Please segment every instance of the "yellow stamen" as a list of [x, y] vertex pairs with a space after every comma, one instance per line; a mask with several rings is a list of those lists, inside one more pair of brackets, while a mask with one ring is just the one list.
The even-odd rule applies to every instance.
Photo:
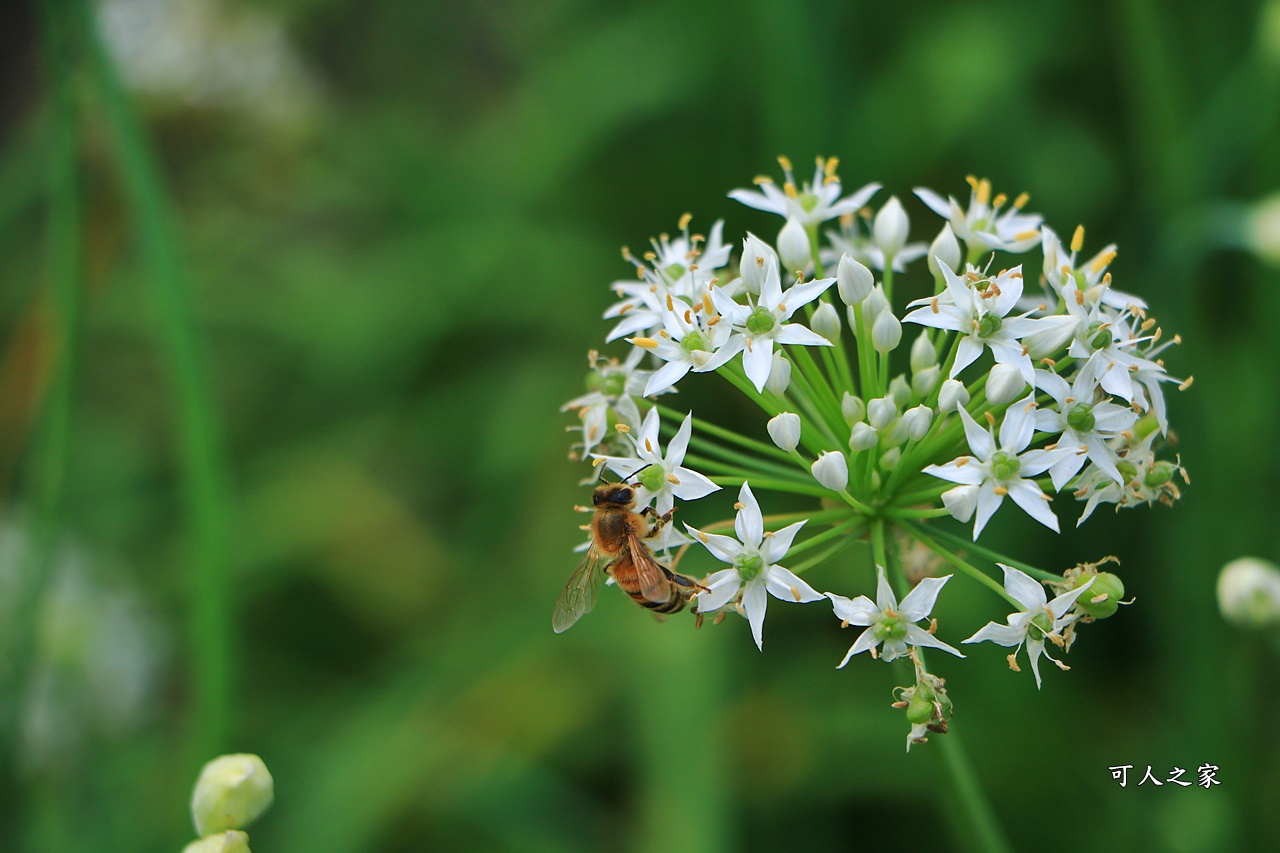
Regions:
[[678, 227], [683, 231], [687, 228], [692, 218], [692, 214], [687, 212], [682, 215], [678, 221]]
[[1025, 206], [1029, 200], [1030, 197], [1028, 193], [1023, 192], [1014, 200], [1013, 205], [1014, 208], [1019, 210]]
[[788, 157], [779, 155], [777, 159], [778, 162], [785, 171], [789, 173], [793, 170], [792, 164]]
[[638, 337], [636, 338], [628, 339], [628, 341], [639, 347], [652, 349], [657, 348], [658, 342], [652, 338], [644, 337]]
[[1079, 252], [1083, 246], [1085, 233], [1083, 224], [1077, 226], [1072, 239], [1070, 246], [1072, 252]]
[[1013, 239], [1016, 241], [1030, 239], [1038, 235], [1039, 232], [1035, 230], [1029, 230], [1015, 234]]

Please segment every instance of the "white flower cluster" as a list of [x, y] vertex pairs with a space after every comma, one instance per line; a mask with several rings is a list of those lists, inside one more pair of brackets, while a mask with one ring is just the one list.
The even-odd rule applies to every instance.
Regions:
[[[946, 578], [927, 578], [898, 602], [882, 568], [902, 561], [896, 549], [909, 542], [995, 589], [1024, 609], [1005, 626], [988, 626], [967, 640], [1029, 646], [1034, 673], [1045, 642], [1076, 622], [1110, 615], [1123, 590], [1114, 574], [1077, 603], [1099, 574], [1035, 571], [1040, 581], [1063, 585], [1064, 592], [1049, 603], [1036, 580], [1005, 563], [1033, 568], [975, 544], [974, 553], [1005, 571], [1005, 587], [955, 553], [965, 540], [930, 520], [950, 516], [971, 526], [974, 543], [1006, 498], [1041, 524], [1059, 530], [1050, 494], [1069, 490], [1083, 505], [1078, 524], [1104, 503], [1125, 507], [1177, 499], [1181, 464], [1156, 455], [1170, 436], [1164, 386], [1191, 384], [1169, 376], [1160, 355], [1178, 336], [1165, 337], [1141, 299], [1112, 288], [1113, 245], [1083, 261], [1084, 228], [1077, 228], [1068, 247], [1026, 205], [1029, 198], [994, 195], [988, 181], [971, 178], [968, 204], [919, 187], [914, 195], [944, 222], [930, 242], [911, 242], [909, 214], [896, 196], [869, 209], [880, 185], [872, 182], [845, 196], [834, 159], [818, 159], [811, 181], [798, 186], [790, 163], [782, 157], [784, 182], [758, 177], [755, 190], [734, 190], [729, 197], [785, 220], [772, 243], [748, 232], [736, 261], [718, 220], [707, 238], [689, 231], [691, 216], [681, 218], [679, 236], [661, 235], [641, 259], [624, 250], [638, 279], [613, 284], [618, 300], [604, 313], [614, 324], [606, 339], [631, 345], [625, 357], [605, 361], [592, 352], [587, 394], [566, 404], [582, 418], [574, 451], [637, 483], [639, 501], [660, 513], [728, 484], [740, 487], [737, 519], [738, 540], [685, 525], [690, 534], [730, 568], [709, 575], [696, 599], [699, 612], [735, 609], [747, 617], [759, 645], [768, 594], [786, 601], [831, 601], [842, 623], [868, 626], [844, 660], [864, 649], [889, 660], [910, 654], [918, 680], [902, 697], [918, 741], [922, 728], [945, 731], [945, 688], [923, 665], [917, 649], [928, 646], [959, 654], [922, 627]], [[763, 411], [770, 441], [699, 421], [661, 406], [654, 398], [673, 393], [690, 373], [717, 373]], [[870, 542], [879, 574], [876, 600], [819, 593], [798, 576], [858, 540]], [[764, 516], [747, 480], [762, 489], [827, 499], [822, 508], [803, 516]], [[921, 327], [902, 363], [893, 368], [906, 323]], [[894, 309], [895, 286], [924, 291], [900, 313]], [[815, 555], [787, 570], [778, 565], [784, 555], [812, 549]], [[1038, 250], [1042, 259], [1032, 265], [1002, 261]], [[668, 548], [690, 541], [671, 529], [659, 545]], [[672, 433], [665, 456], [660, 452], [659, 430]], [[909, 272], [927, 267], [927, 274], [908, 284]], [[1038, 281], [1026, 287], [1024, 265]]]

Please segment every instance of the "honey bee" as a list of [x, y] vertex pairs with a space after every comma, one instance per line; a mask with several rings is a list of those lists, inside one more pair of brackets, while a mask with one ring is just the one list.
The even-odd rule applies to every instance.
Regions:
[[592, 541], [582, 561], [565, 586], [553, 610], [553, 629], [561, 634], [594, 607], [605, 574], [611, 575], [618, 586], [640, 605], [657, 613], [673, 613], [682, 610], [692, 595], [707, 589], [690, 577], [672, 571], [658, 562], [644, 540], [652, 538], [671, 520], [674, 509], [660, 516], [650, 507], [635, 513], [635, 492], [632, 486], [621, 483], [597, 485], [592, 498], [594, 513], [590, 526]]

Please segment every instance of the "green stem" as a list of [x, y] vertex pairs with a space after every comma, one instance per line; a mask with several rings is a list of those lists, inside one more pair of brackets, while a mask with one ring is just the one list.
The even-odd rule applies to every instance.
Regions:
[[229, 489], [211, 383], [188, 298], [177, 235], [173, 231], [174, 214], [149, 143], [128, 102], [122, 83], [95, 29], [94, 17], [86, 0], [77, 3], [105, 125], [114, 142], [122, 186], [133, 214], [142, 255], [160, 312], [160, 340], [173, 380], [185, 504], [193, 527], [190, 552], [193, 560], [190, 593], [194, 690], [190, 703], [194, 714], [194, 749], [199, 757], [218, 754], [227, 748], [231, 719], [233, 671], [231, 591], [229, 573]]
[[788, 556], [802, 552], [830, 540], [847, 534], [860, 524], [860, 519], [850, 519], [842, 524], [834, 525], [827, 530], [812, 536], [797, 543], [787, 552]]
[[[750, 438], [719, 426], [712, 422], [694, 417], [690, 423], [694, 432], [700, 431], [717, 437], [756, 452], [790, 462], [791, 458], [787, 453], [774, 445]], [[662, 416], [678, 423], [683, 421], [685, 415], [665, 406], [658, 405], [657, 409]], [[750, 391], [755, 394], [753, 386]]]
[[789, 567], [793, 573], [799, 575], [825, 562], [848, 547], [854, 541], [854, 536], [851, 534], [842, 538], [830, 547], [806, 560]]
[[[764, 478], [754, 478], [750, 480], [753, 490], [757, 488], [766, 489], [788, 493], [802, 494], [822, 498], [828, 498], [833, 493], [814, 482], [810, 486], [789, 481]], [[718, 485], [725, 486], [741, 486], [742, 478], [723, 476], [708, 476], [709, 480]]]
[[991, 853], [1012, 853], [1012, 849], [1003, 831], [980, 782], [975, 773], [958, 733], [953, 730], [943, 736], [930, 739], [939, 743], [945, 769], [961, 808], [978, 843], [978, 849]]
[[946, 561], [969, 576], [991, 589], [1020, 610], [1022, 605], [1010, 596], [1000, 583], [941, 545], [917, 522], [902, 520], [901, 528]]
[[975, 553], [994, 563], [1004, 563], [1020, 570], [1038, 579], [1059, 582], [1063, 582], [1063, 576], [1051, 573], [1021, 561], [1011, 558], [989, 549], [944, 530], [931, 528], [931, 534], [950, 543], [956, 547], [962, 547]]

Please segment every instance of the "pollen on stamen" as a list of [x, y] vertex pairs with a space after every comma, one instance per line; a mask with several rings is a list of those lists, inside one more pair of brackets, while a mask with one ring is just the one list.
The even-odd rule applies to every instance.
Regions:
[[1076, 228], [1071, 241], [1070, 248], [1073, 253], [1079, 252], [1083, 246], [1085, 234], [1084, 226], [1081, 224]]
[[936, 617], [932, 617], [929, 627], [926, 632], [932, 635], [936, 634], [938, 623]]
[[1023, 411], [1029, 412], [1037, 407], [1037, 403], [1033, 400], [1029, 400], [1025, 406]]
[[1016, 652], [1008, 655], [1007, 659], [1010, 669], [1015, 672], [1019, 672], [1021, 671], [1016, 661]]
[[1178, 385], [1178, 390], [1181, 391], [1185, 390], [1193, 384], [1194, 380], [1194, 376], [1189, 376], [1188, 378]]
[[955, 460], [955, 466], [958, 468], [962, 467], [967, 464], [971, 461], [971, 457], [966, 456], [962, 456]]
[[604, 458], [594, 458], [591, 463], [593, 468], [598, 467], [605, 462]]
[[1078, 306], [1083, 305], [1084, 303], [1084, 296], [1083, 292], [1077, 289], [1075, 292], [1075, 300]]
[[674, 485], [680, 485], [680, 480], [676, 477], [674, 473], [668, 473], [666, 478], [668, 482]]
[[1003, 486], [995, 486], [993, 489], [994, 494], [1001, 497], [1008, 495], [1008, 489]]
[[769, 176], [765, 175], [758, 175], [752, 179], [752, 183], [757, 186], [774, 183], [773, 179]]
[[799, 194], [797, 189], [794, 184], [789, 181], [783, 185], [783, 189], [788, 198], [794, 200], [798, 198]]
[[687, 228], [692, 218], [692, 213], [686, 212], [678, 219], [678, 227], [683, 231]]
[[653, 449], [650, 439], [646, 438], [644, 444], [645, 442], [645, 447], [648, 452], [652, 453]]
[[1103, 271], [1117, 256], [1117, 251], [1113, 250], [1104, 255], [1098, 256], [1091, 265], [1091, 269], [1094, 273]]
[[722, 318], [719, 315], [710, 317], [707, 321], [707, 326], [710, 327], [716, 325], [720, 322]]
[[1020, 232], [1014, 235], [1014, 240], [1018, 241], [1030, 239], [1038, 235], [1038, 230], [1031, 230]]
[[1047, 357], [1041, 359], [1039, 363], [1040, 363], [1050, 368], [1056, 367], [1056, 362], [1054, 359]]
[[745, 504], [741, 502], [735, 502], [734, 507], [735, 511], [739, 511], [745, 508]]
[[[647, 261], [652, 262], [657, 259], [657, 254], [652, 251], [647, 251], [641, 256]], [[663, 240], [666, 239], [664, 234]]]
[[664, 328], [663, 330], [659, 330], [658, 334], [665, 339], [670, 339], [670, 335]]
[[993, 413], [989, 411], [985, 411], [984, 415], [990, 426], [995, 426], [995, 418]]
[[991, 194], [991, 184], [988, 179], [984, 178], [979, 181], [975, 191], [976, 197], [979, 203], [985, 205], [989, 202]]
[[932, 310], [932, 313], [936, 314], [940, 313], [939, 304], [939, 297], [935, 296], [931, 301], [930, 306]]
[[1004, 205], [1008, 199], [1007, 195], [1003, 193], [998, 193], [992, 201], [993, 208], [998, 208]]
[[823, 166], [823, 170], [825, 175], [825, 182], [831, 182], [837, 180], [837, 172], [839, 161], [837, 157], [832, 156], [828, 158]]
[[801, 595], [799, 589], [791, 585], [790, 590], [796, 602], [801, 602]]
[[659, 342], [649, 337], [637, 337], [628, 339], [627, 341], [643, 348], [652, 349], [657, 348]]
[[1022, 209], [1029, 201], [1030, 197], [1028, 193], [1022, 192], [1014, 201], [1012, 206], [1016, 209]]
[[762, 536], [767, 538], [771, 538], [775, 536], [775, 531], [763, 531]]

